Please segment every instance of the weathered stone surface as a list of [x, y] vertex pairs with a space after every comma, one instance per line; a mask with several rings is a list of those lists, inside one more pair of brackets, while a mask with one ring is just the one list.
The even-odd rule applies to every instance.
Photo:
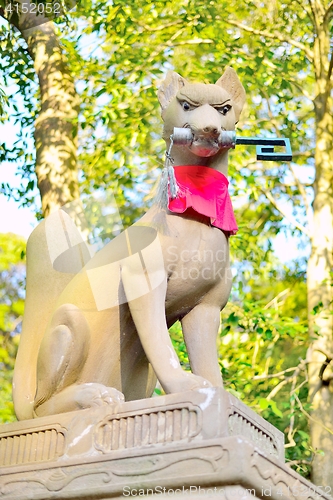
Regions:
[[13, 500], [42, 499], [121, 498], [146, 494], [165, 494], [174, 498], [192, 497], [217, 498], [228, 500], [247, 499], [251, 497], [279, 499], [293, 498], [301, 500], [323, 498], [328, 491], [318, 490], [284, 464], [283, 434], [268, 423], [227, 392], [219, 388], [210, 388], [184, 393], [85, 410], [0, 426], [0, 498]]

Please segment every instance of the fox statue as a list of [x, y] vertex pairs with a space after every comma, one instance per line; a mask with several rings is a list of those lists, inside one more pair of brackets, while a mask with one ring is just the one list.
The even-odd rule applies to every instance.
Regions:
[[[163, 136], [169, 150], [168, 176], [161, 183], [162, 197], [131, 227], [120, 234], [92, 256], [83, 241], [78, 239], [75, 224], [65, 211], [53, 214], [40, 223], [30, 236], [27, 246], [27, 283], [26, 306], [13, 383], [14, 407], [19, 420], [71, 411], [101, 405], [151, 397], [158, 379], [166, 394], [222, 385], [216, 344], [220, 323], [220, 312], [227, 302], [231, 286], [228, 239], [237, 229], [228, 192], [228, 149], [221, 146], [218, 139], [222, 131], [234, 131], [245, 101], [245, 91], [234, 70], [228, 67], [215, 84], [190, 83], [175, 72], [168, 73], [158, 92], [164, 124]], [[191, 367], [191, 374], [183, 370], [170, 339], [168, 328], [180, 319]], [[191, 143], [186, 145], [171, 143], [174, 127], [190, 129], [193, 137]], [[73, 244], [55, 257], [49, 249], [63, 244], [57, 228]], [[172, 176], [175, 189], [171, 189]]]

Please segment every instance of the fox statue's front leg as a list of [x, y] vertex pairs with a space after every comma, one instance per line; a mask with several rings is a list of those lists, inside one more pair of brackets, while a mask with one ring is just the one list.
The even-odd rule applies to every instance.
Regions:
[[[180, 392], [199, 388], [210, 387], [211, 383], [202, 377], [191, 373], [187, 373], [182, 369], [177, 355], [172, 345], [167, 325], [165, 311], [165, 306], [167, 287], [167, 273], [159, 286], [145, 295], [136, 294], [138, 297], [128, 303], [130, 311], [144, 350], [152, 366], [157, 377], [166, 393]], [[130, 289], [133, 294], [133, 282], [136, 276], [141, 275], [142, 271], [141, 265], [137, 269], [133, 261], [127, 263], [122, 269], [122, 280], [125, 292]], [[159, 270], [160, 273], [165, 270]]]
[[[181, 321], [183, 334], [187, 350], [192, 372], [209, 381], [212, 386], [217, 387], [222, 387], [223, 383], [218, 359], [217, 340], [220, 324], [220, 319], [222, 306], [205, 301], [194, 307]], [[225, 299], [225, 303], [228, 300], [230, 288], [225, 286], [221, 291]]]

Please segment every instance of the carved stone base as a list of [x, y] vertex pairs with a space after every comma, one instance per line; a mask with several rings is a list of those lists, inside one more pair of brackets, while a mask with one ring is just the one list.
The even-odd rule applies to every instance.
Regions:
[[8, 500], [47, 499], [103, 499], [165, 494], [174, 498], [219, 498], [227, 500], [247, 500], [254, 497], [277, 500], [294, 498], [298, 500], [329, 498], [330, 491], [324, 491], [316, 488], [284, 464], [283, 434], [223, 389], [213, 388], [119, 404], [113, 407], [101, 407], [0, 426], [0, 499]]

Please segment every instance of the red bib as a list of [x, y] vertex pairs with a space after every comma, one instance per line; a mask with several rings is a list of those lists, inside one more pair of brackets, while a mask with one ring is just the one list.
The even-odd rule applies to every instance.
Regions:
[[228, 188], [229, 181], [222, 173], [211, 168], [203, 166], [174, 166], [175, 176], [179, 190], [176, 199], [171, 199], [169, 193], [169, 201], [168, 206], [169, 210], [175, 213], [183, 213], [186, 209], [191, 207], [198, 213], [209, 217], [212, 225], [225, 231], [231, 234], [236, 234], [238, 229], [233, 210]]

